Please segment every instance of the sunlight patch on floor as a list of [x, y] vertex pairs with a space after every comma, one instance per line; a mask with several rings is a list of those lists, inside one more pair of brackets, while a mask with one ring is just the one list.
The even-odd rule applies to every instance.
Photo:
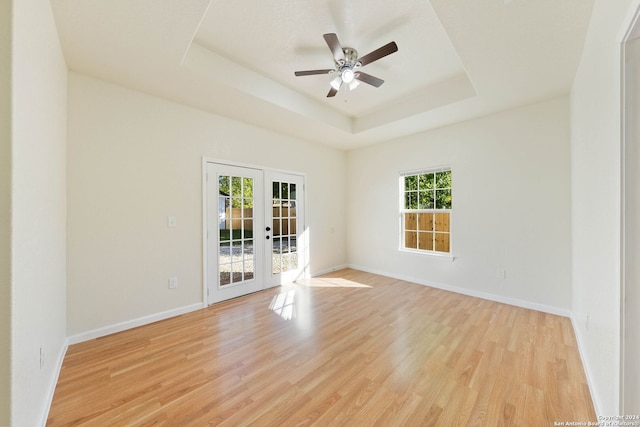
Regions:
[[314, 278], [298, 281], [296, 283], [303, 286], [312, 287], [320, 287], [351, 288], [371, 288], [371, 286], [365, 284], [352, 281], [347, 279], [339, 278]]
[[273, 311], [285, 320], [290, 320], [295, 317], [295, 288], [286, 292], [283, 292], [273, 297], [273, 298], [270, 304], [269, 309]]

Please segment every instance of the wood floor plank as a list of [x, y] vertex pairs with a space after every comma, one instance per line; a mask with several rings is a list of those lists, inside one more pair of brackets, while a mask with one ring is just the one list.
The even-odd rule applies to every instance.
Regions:
[[219, 425], [301, 426], [354, 425], [388, 426], [513, 425], [553, 425], [554, 421], [596, 421], [571, 322], [566, 318], [489, 301], [349, 269], [345, 269], [308, 281], [252, 294], [167, 320], [70, 346], [63, 364], [48, 418], [47, 426], [143, 426], [147, 425], [186, 426]]

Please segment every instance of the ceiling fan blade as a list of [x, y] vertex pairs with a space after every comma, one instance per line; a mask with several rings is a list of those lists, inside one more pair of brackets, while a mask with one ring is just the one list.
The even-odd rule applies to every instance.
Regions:
[[384, 82], [384, 80], [378, 78], [363, 72], [357, 72], [355, 75], [355, 79], [366, 83], [375, 87], [380, 87]]
[[340, 43], [335, 33], [328, 33], [323, 35], [323, 37], [332, 52], [335, 61], [344, 64], [345, 60], [344, 52]]
[[331, 88], [328, 94], [327, 93], [327, 97], [335, 97], [335, 96], [338, 92], [339, 91], [332, 87]]
[[384, 57], [388, 55], [398, 51], [398, 45], [393, 41], [359, 58], [358, 61], [362, 67], [368, 64]]
[[295, 76], [305, 76], [312, 75], [327, 74], [335, 70], [331, 69], [319, 69], [317, 70], [297, 71], [295, 72]]

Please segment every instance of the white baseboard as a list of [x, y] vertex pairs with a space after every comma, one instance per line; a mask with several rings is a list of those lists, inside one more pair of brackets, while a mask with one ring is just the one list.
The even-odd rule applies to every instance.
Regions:
[[527, 301], [518, 299], [469, 289], [440, 283], [428, 281], [419, 278], [400, 275], [356, 265], [349, 265], [346, 267], [358, 270], [380, 275], [435, 288], [474, 297], [515, 306], [570, 318], [572, 314], [570, 310], [552, 306]]
[[577, 325], [577, 320], [573, 314], [570, 317], [575, 335], [580, 356], [587, 381], [588, 384], [592, 402], [593, 402], [595, 411], [597, 416], [604, 415], [601, 409], [602, 407], [596, 393], [594, 393], [594, 386], [593, 377], [586, 360], [585, 354], [580, 332]]
[[68, 349], [69, 343], [69, 339], [67, 338], [58, 356], [53, 376], [47, 390], [47, 395], [45, 400], [46, 406], [41, 416], [40, 421], [38, 425], [45, 427], [48, 416], [61, 370], [66, 353]]
[[311, 273], [311, 277], [315, 277], [326, 274], [343, 269], [348, 268], [349, 268], [349, 265], [345, 264], [341, 265], [335, 266], [323, 270]]
[[191, 305], [178, 308], [138, 318], [85, 332], [68, 337], [68, 345], [71, 345], [97, 338], [119, 332], [136, 327], [141, 326], [190, 312], [207, 307], [202, 303], [197, 303]]

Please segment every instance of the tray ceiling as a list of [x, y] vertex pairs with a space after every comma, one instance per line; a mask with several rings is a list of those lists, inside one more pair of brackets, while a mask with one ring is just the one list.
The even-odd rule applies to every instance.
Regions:
[[[237, 120], [347, 150], [568, 93], [579, 62], [593, 0], [406, 0], [391, 2], [380, 0], [323, 0], [304, 2], [297, 0], [233, 1], [193, 0], [51, 0], [63, 49], [70, 69]], [[333, 57], [321, 35], [335, 32], [343, 46], [353, 47], [363, 55], [393, 40], [398, 44], [399, 51], [368, 65], [362, 70], [386, 81], [379, 89], [362, 83], [353, 91], [343, 87], [335, 98], [326, 98], [332, 75], [294, 77], [294, 71], [333, 67]]]

